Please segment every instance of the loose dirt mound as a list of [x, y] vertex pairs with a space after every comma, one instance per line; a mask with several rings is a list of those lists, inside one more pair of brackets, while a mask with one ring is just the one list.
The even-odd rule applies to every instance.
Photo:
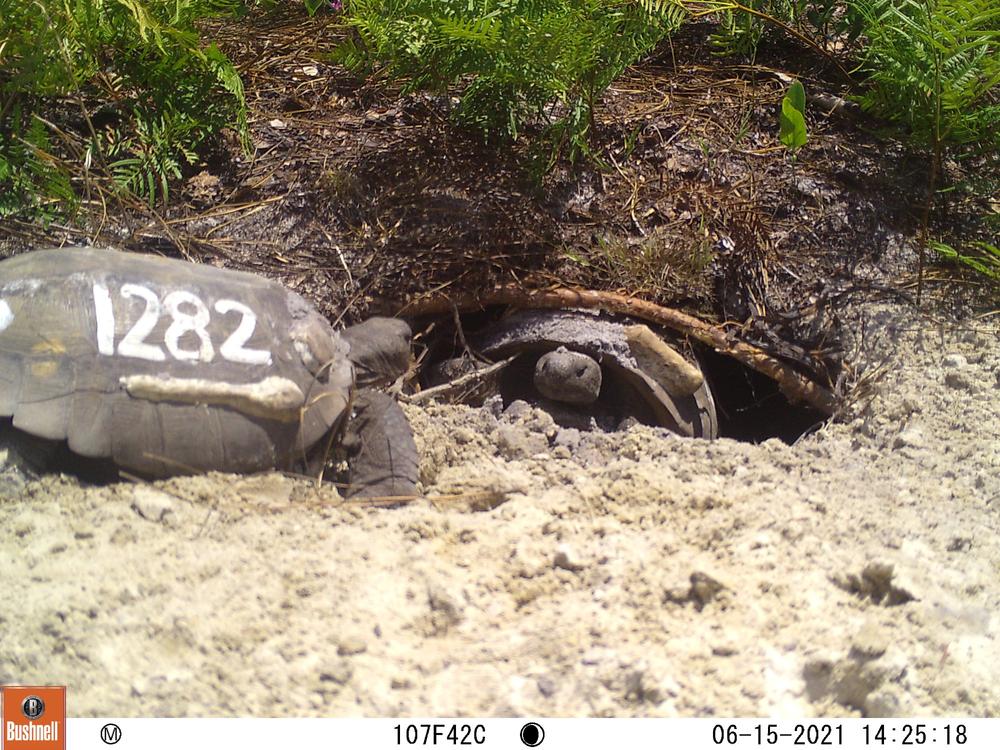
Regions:
[[866, 311], [854, 359], [884, 365], [883, 375], [845, 421], [826, 426], [795, 444], [693, 441], [641, 426], [619, 434], [582, 434], [556, 428], [545, 413], [517, 405], [503, 414], [458, 407], [410, 408], [423, 457], [422, 478], [428, 495], [472, 494], [393, 509], [341, 504], [333, 492], [278, 475], [200, 477], [140, 486], [85, 488], [65, 477], [3, 486], [0, 502], [0, 682], [66, 683], [71, 715], [568, 715], [575, 716], [1000, 714], [995, 667], [1000, 661], [1000, 421], [995, 408], [1000, 375], [996, 330], [932, 327], [899, 308]]

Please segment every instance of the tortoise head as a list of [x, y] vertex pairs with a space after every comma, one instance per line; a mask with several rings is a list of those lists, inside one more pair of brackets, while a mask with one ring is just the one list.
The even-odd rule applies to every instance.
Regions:
[[588, 405], [594, 403], [599, 397], [602, 384], [602, 372], [599, 362], [587, 354], [567, 349], [564, 345], [542, 355], [536, 363], [533, 380], [536, 388], [544, 396], [550, 399], [578, 405]]
[[340, 333], [341, 338], [347, 342], [350, 348], [348, 358], [354, 366], [356, 382], [362, 386], [387, 385], [406, 372], [410, 364], [412, 332], [408, 324], [403, 320], [381, 317], [373, 317], [357, 325], [347, 328]]

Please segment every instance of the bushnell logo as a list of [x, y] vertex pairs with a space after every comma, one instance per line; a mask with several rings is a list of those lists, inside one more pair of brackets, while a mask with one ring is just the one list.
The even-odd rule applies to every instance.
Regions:
[[0, 690], [0, 722], [2, 729], [0, 736], [0, 750], [65, 750], [66, 687], [61, 686], [2, 686]]
[[45, 708], [45, 703], [41, 698], [35, 695], [31, 695], [22, 700], [21, 708], [23, 715], [30, 721], [34, 721], [38, 719], [44, 714]]

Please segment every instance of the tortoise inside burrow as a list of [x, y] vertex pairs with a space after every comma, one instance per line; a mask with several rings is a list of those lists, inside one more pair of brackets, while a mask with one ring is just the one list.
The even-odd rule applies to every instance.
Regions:
[[412, 433], [399, 407], [387, 395], [366, 389], [393, 380], [406, 370], [410, 357], [410, 329], [404, 321], [377, 317], [338, 333], [304, 298], [275, 282], [246, 273], [181, 261], [94, 248], [37, 250], [0, 262], [0, 417], [9, 417], [15, 430], [45, 441], [64, 441], [70, 452], [87, 459], [108, 459], [117, 467], [146, 478], [216, 471], [243, 473], [313, 463], [332, 435], [350, 446], [350, 495], [389, 496], [414, 494], [417, 471], [417, 455]]
[[[498, 392], [506, 405], [517, 399], [532, 401], [549, 411], [557, 422], [566, 426], [615, 430], [632, 420], [666, 428], [685, 437], [718, 438], [718, 423], [713, 395], [694, 354], [684, 350], [682, 343], [637, 321], [592, 310], [520, 310], [496, 319], [468, 316], [469, 329], [463, 333], [470, 349], [488, 361], [512, 360], [494, 377], [484, 379], [466, 390], [460, 400], [478, 402]], [[425, 370], [427, 385], [439, 384], [486, 366], [462, 351], [458, 336], [438, 335], [432, 343]]]

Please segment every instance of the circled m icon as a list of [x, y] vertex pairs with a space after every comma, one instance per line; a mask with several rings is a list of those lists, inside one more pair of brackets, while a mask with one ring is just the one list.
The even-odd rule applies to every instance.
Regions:
[[108, 745], [112, 745], [116, 744], [121, 740], [122, 734], [121, 728], [116, 724], [110, 723], [104, 725], [100, 731], [101, 741]]

